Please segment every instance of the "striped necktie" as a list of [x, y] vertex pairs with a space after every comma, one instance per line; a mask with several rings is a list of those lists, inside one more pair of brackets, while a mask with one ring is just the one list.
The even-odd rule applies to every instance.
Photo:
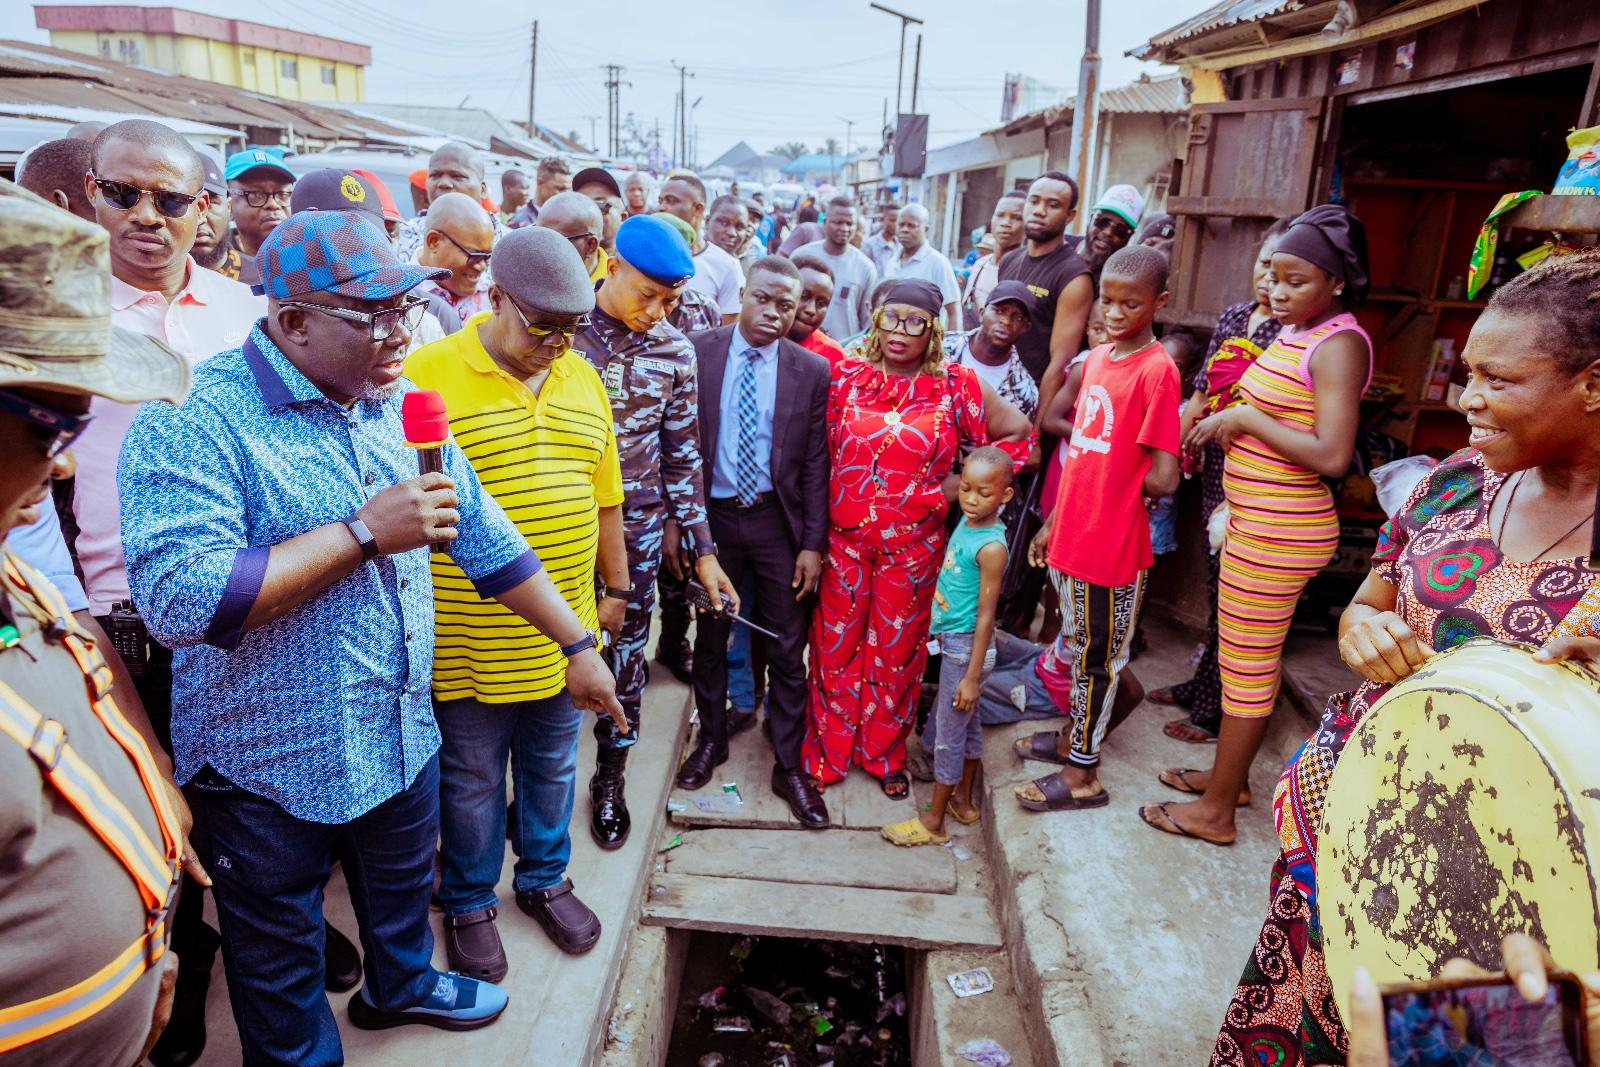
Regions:
[[757, 482], [760, 472], [756, 458], [756, 442], [758, 431], [757, 380], [757, 364], [760, 354], [756, 349], [746, 347], [736, 383], [736, 410], [738, 421], [738, 433], [736, 447], [735, 489], [737, 498], [742, 505], [748, 506], [754, 503], [758, 495]]

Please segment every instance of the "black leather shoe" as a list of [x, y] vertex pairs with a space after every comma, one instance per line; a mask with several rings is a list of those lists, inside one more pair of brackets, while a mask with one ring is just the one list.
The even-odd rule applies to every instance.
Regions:
[[517, 892], [516, 898], [519, 908], [536, 920], [555, 944], [564, 952], [571, 955], [583, 954], [594, 947], [601, 935], [601, 924], [595, 913], [576, 896], [570, 878], [557, 885], [543, 890]]
[[747, 713], [737, 712], [730, 708], [728, 712], [728, 736], [730, 740], [734, 737], [756, 727], [760, 718], [759, 711], [752, 711]]
[[149, 1055], [148, 1060], [157, 1067], [189, 1067], [201, 1058], [207, 1041], [205, 1007], [217, 946], [221, 943], [218, 936], [207, 924], [203, 929], [211, 952], [189, 952], [181, 957], [170, 1020]]
[[709, 781], [715, 768], [728, 761], [729, 753], [726, 746], [719, 747], [710, 741], [702, 740], [686, 758], [676, 774], [676, 782], [679, 787], [690, 790], [699, 789]]
[[325, 989], [330, 992], [344, 992], [354, 988], [361, 982], [363, 975], [362, 961], [358, 949], [342, 932], [325, 920]]
[[659, 641], [655, 658], [657, 662], [668, 669], [679, 682], [692, 687], [694, 680], [692, 647], [686, 638], [673, 642], [664, 639]]
[[631, 820], [625, 800], [625, 780], [622, 761], [599, 763], [590, 784], [592, 811], [590, 829], [595, 842], [604, 850], [614, 850], [624, 846], [631, 829]]
[[785, 800], [795, 816], [805, 829], [827, 829], [830, 822], [826, 806], [822, 796], [814, 786], [809, 775], [802, 768], [788, 770], [775, 766], [772, 772], [771, 785], [774, 794]]
[[465, 976], [497, 984], [508, 974], [508, 961], [495, 924], [498, 908], [490, 906], [468, 912], [444, 915], [445, 944], [450, 969]]

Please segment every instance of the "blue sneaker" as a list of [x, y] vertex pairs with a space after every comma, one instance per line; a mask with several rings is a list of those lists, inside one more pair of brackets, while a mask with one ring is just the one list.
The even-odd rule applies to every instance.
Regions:
[[487, 1026], [500, 1016], [508, 1004], [507, 994], [497, 985], [449, 972], [437, 972], [432, 990], [422, 1003], [414, 1007], [393, 1011], [380, 1010], [369, 1001], [367, 986], [349, 1000], [348, 1013], [352, 1024], [362, 1030], [377, 1030], [415, 1024], [455, 1031], [471, 1030]]

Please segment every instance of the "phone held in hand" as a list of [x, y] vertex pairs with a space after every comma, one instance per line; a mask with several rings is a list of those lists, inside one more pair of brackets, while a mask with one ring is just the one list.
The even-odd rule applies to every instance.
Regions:
[[1513, 1064], [1519, 1067], [1585, 1067], [1590, 1061], [1580, 981], [1568, 971], [1550, 972], [1547, 993], [1540, 1001], [1527, 1001], [1505, 975], [1394, 984], [1383, 986], [1384, 1025], [1392, 1064]]

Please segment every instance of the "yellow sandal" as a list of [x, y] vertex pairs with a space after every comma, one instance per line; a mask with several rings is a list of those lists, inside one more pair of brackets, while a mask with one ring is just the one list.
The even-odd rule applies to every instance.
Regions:
[[898, 846], [943, 845], [949, 840], [949, 833], [935, 833], [927, 828], [916, 815], [906, 820], [886, 825], [880, 831], [884, 839]]

